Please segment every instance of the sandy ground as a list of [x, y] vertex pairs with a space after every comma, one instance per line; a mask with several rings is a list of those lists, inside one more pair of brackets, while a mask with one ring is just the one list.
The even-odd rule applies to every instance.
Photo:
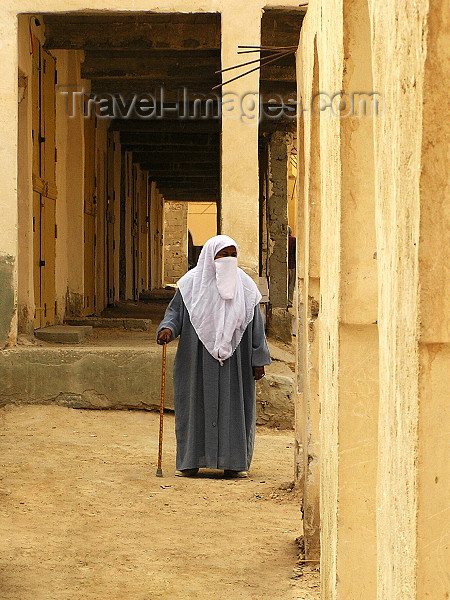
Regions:
[[0, 459], [1, 463], [0, 500], [0, 600], [212, 600], [318, 600], [318, 572], [312, 567], [300, 570], [296, 564], [297, 550], [295, 539], [302, 532], [298, 500], [289, 485], [293, 471], [293, 433], [259, 429], [250, 480], [225, 480], [212, 470], [192, 479], [174, 478], [174, 422], [172, 414], [165, 417], [164, 478], [155, 478], [157, 446], [158, 415], [144, 412], [78, 411], [61, 407], [11, 407], [0, 409]]

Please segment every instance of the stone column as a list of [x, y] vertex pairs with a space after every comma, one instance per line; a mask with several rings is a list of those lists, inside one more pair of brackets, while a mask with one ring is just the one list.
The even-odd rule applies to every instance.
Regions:
[[[337, 521], [336, 573], [339, 580], [337, 599], [344, 600], [360, 596], [366, 600], [376, 600], [376, 505], [379, 375], [377, 246], [375, 220], [374, 144], [373, 139], [374, 117], [359, 115], [357, 106], [353, 115], [346, 99], [363, 90], [372, 90], [371, 30], [367, 0], [357, 0], [343, 4], [343, 43], [344, 55], [342, 88], [346, 95], [342, 95], [340, 117], [336, 116], [340, 126], [340, 154], [341, 170], [340, 219], [339, 344], [338, 381], [337, 482]], [[328, 236], [335, 226], [329, 222]]]
[[270, 241], [269, 246], [269, 269], [271, 317], [269, 323], [269, 330], [270, 334], [283, 341], [291, 343], [291, 315], [287, 312], [288, 298], [288, 233], [287, 229], [288, 223], [288, 163], [293, 139], [293, 135], [284, 131], [277, 131], [271, 135], [268, 147], [269, 188], [268, 199], [268, 209], [269, 219], [268, 224]]
[[[224, 87], [223, 92], [224, 109], [222, 118], [221, 177], [221, 233], [230, 235], [235, 238], [240, 247], [240, 266], [253, 277], [259, 276], [259, 187], [258, 164], [258, 136], [259, 72], [257, 71]], [[235, 65], [240, 61], [245, 62], [241, 55], [237, 54], [239, 44], [260, 45], [261, 9], [259, 3], [243, 3], [238, 0], [229, 0], [223, 5], [222, 20], [222, 68]], [[237, 75], [236, 71], [223, 73], [223, 82]], [[245, 67], [242, 72], [249, 70]]]

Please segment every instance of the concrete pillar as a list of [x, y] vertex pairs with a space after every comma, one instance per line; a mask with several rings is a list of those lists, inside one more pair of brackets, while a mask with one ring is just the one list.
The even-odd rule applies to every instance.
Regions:
[[[253, 277], [259, 277], [259, 211], [258, 140], [259, 72], [257, 71], [224, 87], [223, 92], [224, 109], [222, 119], [221, 174], [221, 233], [230, 235], [235, 238], [240, 247], [240, 266]], [[243, 3], [238, 0], [230, 0], [222, 6], [222, 67], [233, 66], [243, 59], [237, 52], [239, 44], [260, 45], [261, 9], [259, 3]], [[232, 76], [229, 72], [223, 74], [223, 82], [238, 74], [235, 69]], [[245, 111], [243, 115], [241, 108]]]
[[[339, 399], [337, 416], [339, 424], [337, 436], [338, 445], [337, 496], [336, 512], [337, 518], [336, 576], [340, 583], [337, 589], [337, 599], [342, 600], [359, 597], [369, 600], [376, 600], [376, 499], [378, 427], [378, 360], [377, 296], [378, 292], [374, 170], [373, 119], [358, 114], [359, 107], [355, 107], [355, 113], [340, 119], [341, 171], [340, 217], [339, 350], [338, 387]], [[367, 0], [356, 0], [343, 5], [343, 27], [344, 61], [342, 89], [349, 98], [362, 90], [372, 90], [371, 32]], [[342, 115], [351, 110], [342, 103]]]
[[17, 16], [12, 12], [2, 11], [0, 41], [0, 95], [2, 99], [0, 117], [0, 122], [2, 133], [2, 153], [1, 164], [2, 174], [0, 178], [0, 209], [2, 217], [2, 234], [0, 238], [0, 287], [2, 291], [0, 295], [0, 348], [15, 341], [17, 333], [17, 268], [18, 246], [17, 213], [17, 119], [14, 117], [17, 113], [18, 90], [17, 77], [18, 60], [17, 55]]
[[268, 148], [269, 190], [267, 202], [268, 206], [269, 220], [268, 224], [270, 241], [269, 262], [271, 317], [269, 323], [269, 330], [270, 334], [283, 341], [291, 343], [291, 315], [287, 312], [288, 298], [288, 271], [287, 267], [288, 247], [288, 177], [290, 149], [293, 141], [293, 135], [284, 131], [277, 131], [271, 135]]

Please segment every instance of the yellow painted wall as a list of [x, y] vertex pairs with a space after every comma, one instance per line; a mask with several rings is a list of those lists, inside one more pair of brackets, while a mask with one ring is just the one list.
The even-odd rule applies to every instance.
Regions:
[[188, 230], [192, 233], [193, 241], [195, 246], [203, 246], [207, 240], [217, 234], [217, 205], [214, 203], [189, 202], [188, 209]]

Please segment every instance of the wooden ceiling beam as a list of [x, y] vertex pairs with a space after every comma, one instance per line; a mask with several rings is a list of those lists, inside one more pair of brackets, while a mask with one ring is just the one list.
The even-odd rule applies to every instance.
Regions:
[[219, 181], [220, 172], [211, 172], [211, 169], [193, 169], [189, 168], [183, 169], [157, 168], [152, 164], [142, 163], [138, 161], [142, 169], [149, 172], [150, 177], [157, 179], [162, 178], [174, 180], [202, 179], [206, 181]]
[[148, 155], [143, 156], [139, 153], [133, 154], [133, 162], [135, 162], [148, 165], [155, 169], [190, 170], [203, 170], [207, 169], [220, 171], [219, 162], [217, 159], [211, 160], [198, 160], [194, 162], [190, 160], [162, 160], [153, 155], [149, 157]]
[[214, 72], [220, 68], [220, 55], [213, 55], [203, 52], [198, 52], [198, 57], [189, 52], [178, 51], [176, 57], [172, 55], [168, 56], [160, 52], [145, 51], [137, 52], [114, 51], [114, 55], [88, 51], [81, 67], [82, 77], [88, 79], [103, 79], [119, 77], [136, 78], [149, 78], [159, 80], [182, 80], [195, 81], [203, 79], [212, 80], [221, 79]]
[[179, 76], [171, 79], [168, 76], [166, 79], [148, 78], [144, 79], [122, 78], [91, 79], [91, 92], [94, 94], [121, 94], [124, 96], [142, 94], [149, 94], [159, 102], [160, 94], [160, 89], [164, 88], [164, 102], [176, 102], [182, 100], [183, 94], [183, 88], [187, 88], [190, 94], [210, 94], [213, 87], [221, 80], [217, 77], [205, 79], [195, 78], [190, 78]]
[[50, 49], [65, 49], [96, 50], [121, 49], [134, 50], [160, 48], [173, 50], [194, 49], [215, 49], [220, 48], [221, 39], [220, 30], [220, 16], [216, 15], [212, 18], [197, 22], [193, 19], [177, 19], [177, 14], [166, 14], [161, 21], [161, 15], [154, 13], [135, 13], [131, 15], [118, 14], [114, 15], [103, 15], [85, 14], [77, 18], [71, 14], [46, 13], [42, 15], [45, 26], [46, 36], [45, 48]]
[[158, 158], [158, 153], [142, 151], [133, 151], [133, 159], [137, 161], [145, 161], [150, 162], [155, 159], [157, 160], [159, 164], [168, 164], [173, 163], [190, 164], [213, 165], [218, 163], [219, 153], [211, 156], [206, 151], [203, 155], [191, 157], [187, 152], [183, 155], [169, 161], [164, 158]]
[[180, 119], [176, 120], [164, 119], [116, 119], [111, 122], [110, 129], [117, 131], [134, 133], [138, 132], [155, 133], [170, 133], [174, 134], [183, 133], [216, 133], [220, 131], [220, 119], [210, 119], [188, 120]]
[[[155, 152], [147, 153], [147, 160], [150, 161], [156, 159], [162, 162], [178, 161], [182, 161], [188, 150], [186, 149], [181, 150], [174, 147], [163, 146], [160, 150], [155, 150]], [[205, 154], [205, 150], [194, 149], [189, 152], [193, 159], [202, 161]], [[208, 152], [208, 156], [213, 155], [215, 160], [220, 161], [220, 153], [212, 150]]]
[[136, 133], [121, 132], [120, 139], [122, 145], [133, 145], [141, 147], [145, 150], [153, 151], [151, 147], [166, 145], [173, 145], [178, 147], [183, 146], [188, 146], [190, 150], [196, 147], [203, 148], [215, 145], [218, 147], [220, 133], [211, 134], [205, 133], [200, 134], [190, 133], [169, 133], [165, 132], [161, 133]]

